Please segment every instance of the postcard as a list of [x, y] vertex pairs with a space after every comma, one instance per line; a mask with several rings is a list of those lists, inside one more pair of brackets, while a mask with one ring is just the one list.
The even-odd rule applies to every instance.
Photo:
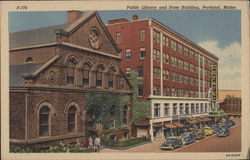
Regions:
[[249, 101], [249, 30], [248, 3], [243, 1], [215, 1], [211, 2], [203, 1], [134, 1], [65, 1], [9, 2], [1, 2], [1, 149], [1, 158], [5, 160], [14, 159], [150, 159], [248, 159], [250, 150], [249, 127], [250, 114]]

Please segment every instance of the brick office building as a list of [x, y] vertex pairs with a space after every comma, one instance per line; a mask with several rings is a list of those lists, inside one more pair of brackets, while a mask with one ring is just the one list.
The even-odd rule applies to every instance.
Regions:
[[227, 115], [230, 117], [235, 117], [233, 118], [241, 117], [241, 98], [238, 97], [228, 96], [224, 99], [224, 101], [220, 103], [220, 107], [225, 113]]
[[[86, 127], [85, 122], [90, 121], [92, 116], [87, 109], [86, 94], [91, 93], [111, 93], [116, 94], [121, 93], [130, 96], [131, 92], [129, 84], [119, 68], [121, 59], [119, 50], [99, 16], [97, 12], [94, 11], [83, 14], [78, 11], [68, 11], [68, 20], [66, 24], [13, 33], [10, 34], [10, 145], [26, 145], [36, 147], [43, 147], [63, 141], [65, 143], [78, 142], [85, 144], [89, 132], [94, 131], [99, 132], [102, 128], [101, 124], [93, 123], [91, 127]], [[131, 105], [128, 101], [123, 109], [123, 120], [123, 131], [128, 132], [127, 125], [130, 119]], [[109, 104], [114, 109], [111, 111], [115, 112], [116, 106]], [[112, 116], [109, 121], [113, 121]]]
[[[133, 15], [132, 20], [124, 18], [112, 20], [106, 25], [116, 43], [121, 50], [122, 56], [121, 68], [126, 74], [128, 79], [132, 70], [136, 71], [141, 82], [138, 86], [138, 98], [145, 100], [150, 100], [152, 109], [150, 124], [150, 132], [152, 139], [159, 138], [173, 134], [180, 134], [185, 126], [195, 125], [200, 127], [212, 120], [208, 116], [208, 112], [217, 105], [218, 85], [218, 70], [218, 58], [214, 55], [154, 19], [139, 19], [137, 15]], [[210, 102], [212, 98], [213, 103]]]

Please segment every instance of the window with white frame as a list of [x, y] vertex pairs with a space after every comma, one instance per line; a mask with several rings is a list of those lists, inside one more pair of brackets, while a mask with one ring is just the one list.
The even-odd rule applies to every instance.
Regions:
[[131, 58], [131, 49], [126, 49], [125, 52], [125, 58], [126, 60], [130, 60]]
[[163, 53], [163, 63], [165, 64], [169, 64], [169, 55], [165, 53]]
[[176, 88], [172, 88], [172, 96], [177, 97], [177, 89]]
[[183, 74], [179, 73], [179, 83], [183, 83]]
[[188, 75], [185, 75], [185, 81], [184, 79], [185, 83], [185, 84], [189, 84], [189, 79]]
[[169, 109], [169, 103], [164, 103], [164, 117], [166, 117], [170, 116]]
[[172, 40], [171, 43], [171, 49], [175, 51], [177, 50], [177, 45], [176, 41]]
[[116, 42], [117, 44], [121, 44], [121, 32], [116, 32]]
[[140, 31], [140, 41], [144, 41], [145, 39], [145, 31], [146, 30], [142, 29]]
[[177, 82], [178, 81], [177, 74], [176, 72], [173, 72], [173, 82]]
[[188, 48], [186, 47], [184, 47], [184, 55], [188, 56]]
[[177, 66], [177, 58], [173, 56], [171, 56], [171, 62], [172, 66], [178, 67]]
[[183, 61], [180, 59], [178, 59], [178, 64], [179, 68], [183, 69]]
[[189, 62], [184, 61], [184, 70], [187, 70], [188, 72], [189, 68], [188, 66], [189, 66], [188, 63]]
[[183, 52], [183, 46], [180, 44], [178, 44], [178, 52], [182, 54]]
[[205, 112], [208, 112], [208, 105], [209, 104], [205, 103]]
[[195, 57], [193, 50], [190, 49], [189, 51], [190, 55], [190, 57], [194, 59]]
[[155, 118], [160, 117], [160, 104], [159, 103], [155, 103], [154, 106], [154, 116]]
[[168, 47], [168, 37], [165, 35], [163, 35], [162, 39], [163, 37], [163, 46]]
[[156, 42], [159, 43], [160, 43], [160, 33], [158, 32], [156, 32]]
[[164, 69], [163, 72], [163, 79], [165, 80], [169, 80], [169, 71]]
[[201, 103], [200, 106], [200, 112], [203, 113], [204, 112], [203, 107], [203, 103]]
[[190, 64], [189, 67], [190, 65], [190, 72], [194, 72], [194, 64]]
[[146, 49], [144, 48], [140, 48], [140, 59], [145, 59], [146, 55]]

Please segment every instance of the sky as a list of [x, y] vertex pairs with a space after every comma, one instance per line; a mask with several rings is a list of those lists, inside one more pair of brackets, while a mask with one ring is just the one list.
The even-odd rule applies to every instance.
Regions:
[[[116, 10], [112, 11], [98, 11], [99, 14], [104, 23], [107, 24], [109, 20], [120, 18], [126, 18], [131, 20], [132, 15], [136, 14], [141, 19], [153, 18], [180, 34], [219, 57], [219, 89], [241, 89], [241, 48], [241, 17], [240, 10], [202, 10], [198, 11], [186, 10], [145, 10], [147, 11], [139, 10], [127, 10], [119, 11]], [[9, 32], [14, 32], [31, 29], [66, 23], [67, 17], [67, 11], [58, 11], [54, 12], [9, 12]]]

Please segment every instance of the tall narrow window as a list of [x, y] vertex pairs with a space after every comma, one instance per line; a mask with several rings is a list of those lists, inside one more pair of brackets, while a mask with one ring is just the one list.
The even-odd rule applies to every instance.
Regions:
[[159, 103], [155, 103], [154, 106], [154, 117], [160, 117], [160, 104]]
[[124, 105], [123, 112], [123, 123], [125, 126], [128, 122], [127, 123], [128, 118], [127, 118], [128, 116], [127, 112], [128, 114], [128, 109], [127, 104], [125, 107]]
[[137, 66], [138, 77], [143, 77], [143, 66]]
[[75, 132], [76, 130], [76, 107], [75, 106], [71, 106], [68, 111], [68, 132]]
[[96, 78], [96, 86], [101, 87], [102, 87], [103, 83], [102, 78], [103, 80], [103, 73], [105, 68], [104, 67], [102, 64], [100, 64], [97, 69]]
[[145, 30], [141, 29], [140, 32], [140, 41], [144, 41], [145, 39]]
[[39, 135], [40, 137], [45, 136], [49, 136], [49, 120], [50, 110], [47, 106], [43, 106], [40, 110], [39, 115]]
[[67, 84], [71, 84], [74, 85], [74, 76], [75, 78], [74, 74], [76, 66], [77, 63], [75, 59], [71, 58], [71, 60], [70, 58], [67, 64]]
[[125, 58], [126, 60], [130, 60], [131, 58], [131, 49], [126, 49], [125, 52]]
[[117, 108], [113, 105], [111, 108], [110, 113], [111, 123], [111, 127], [114, 128], [115, 128], [116, 124], [114, 123], [116, 123], [115, 118], [115, 108]]
[[85, 62], [87, 63], [84, 63], [83, 70], [83, 85], [85, 86], [89, 86], [89, 80], [90, 76], [91, 64], [89, 62]]
[[116, 35], [116, 43], [119, 44], [121, 43], [121, 32], [117, 32]]
[[116, 70], [113, 66], [110, 70], [109, 77], [109, 88], [113, 88], [114, 86], [114, 78], [116, 71]]
[[146, 51], [145, 48], [140, 48], [140, 59], [145, 59], [146, 55]]

